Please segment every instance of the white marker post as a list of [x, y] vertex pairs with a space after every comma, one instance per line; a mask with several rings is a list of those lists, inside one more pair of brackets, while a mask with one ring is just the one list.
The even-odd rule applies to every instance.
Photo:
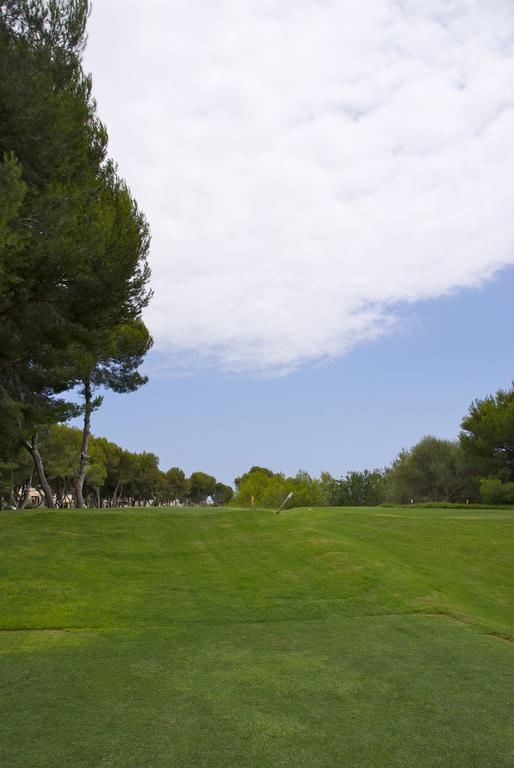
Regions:
[[291, 491], [286, 497], [280, 506], [276, 513], [277, 514], [279, 514], [285, 506], [289, 500], [293, 497], [293, 492]]

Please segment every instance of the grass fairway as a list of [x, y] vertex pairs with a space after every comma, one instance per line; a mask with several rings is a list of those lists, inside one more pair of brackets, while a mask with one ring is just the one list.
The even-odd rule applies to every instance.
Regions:
[[291, 510], [279, 516], [264, 511], [210, 510], [147, 510], [0, 513], [0, 765], [4, 768], [321, 768], [514, 768], [514, 626], [514, 514], [504, 510], [373, 509]]

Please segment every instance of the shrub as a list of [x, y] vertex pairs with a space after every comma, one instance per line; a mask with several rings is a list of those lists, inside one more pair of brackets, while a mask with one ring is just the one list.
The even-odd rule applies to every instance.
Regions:
[[487, 504], [514, 504], [514, 482], [506, 482], [504, 483], [497, 479], [489, 478], [483, 478], [480, 483], [480, 492], [481, 500]]

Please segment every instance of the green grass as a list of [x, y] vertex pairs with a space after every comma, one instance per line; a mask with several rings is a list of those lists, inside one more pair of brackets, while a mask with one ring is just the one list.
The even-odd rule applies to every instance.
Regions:
[[278, 516], [266, 511], [212, 510], [122, 510], [0, 513], [0, 765], [4, 768], [436, 768], [513, 768], [514, 760], [513, 699], [514, 637], [514, 512], [506, 510], [410, 509], [295, 509]]

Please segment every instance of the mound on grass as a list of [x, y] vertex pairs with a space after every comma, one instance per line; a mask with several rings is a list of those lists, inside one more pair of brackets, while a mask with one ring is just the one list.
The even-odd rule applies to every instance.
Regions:
[[263, 511], [213, 510], [119, 510], [0, 513], [0, 765], [4, 768], [238, 768], [512, 768], [514, 764], [514, 665], [513, 512], [503, 510], [374, 509], [294, 509], [279, 516]]

